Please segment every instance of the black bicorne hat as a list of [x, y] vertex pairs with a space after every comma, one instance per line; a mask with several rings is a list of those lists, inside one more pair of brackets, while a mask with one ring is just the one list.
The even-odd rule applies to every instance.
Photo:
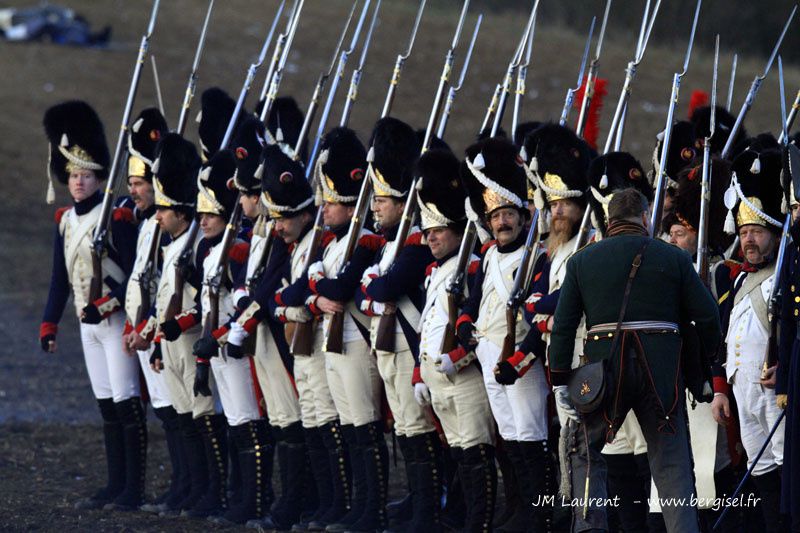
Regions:
[[505, 207], [514, 207], [526, 213], [527, 181], [524, 169], [524, 164], [515, 145], [509, 139], [496, 137], [482, 140], [467, 148], [465, 161], [461, 164], [460, 175], [468, 194], [471, 207], [478, 216], [487, 216], [494, 210]]
[[160, 141], [156, 150], [156, 157], [152, 169], [154, 176], [153, 183], [155, 194], [155, 206], [160, 207], [181, 210], [185, 212], [193, 212], [196, 204], [197, 196], [197, 178], [201, 163], [196, 147], [177, 133], [167, 133]]
[[465, 205], [466, 191], [459, 177], [460, 165], [459, 161], [451, 151], [438, 149], [426, 151], [417, 161], [416, 172], [419, 179], [417, 186], [421, 219], [420, 228], [424, 230], [439, 227], [449, 227], [461, 230], [466, 221]]
[[616, 191], [631, 187], [637, 189], [647, 198], [648, 202], [652, 202], [654, 197], [653, 189], [646, 177], [639, 161], [632, 154], [625, 152], [611, 152], [594, 159], [590, 164], [587, 177], [590, 192], [589, 199], [595, 226], [605, 235], [608, 223], [608, 205]]
[[261, 175], [255, 175], [261, 161], [262, 150], [266, 143], [264, 125], [257, 116], [246, 116], [239, 126], [232, 144], [235, 157], [236, 169], [234, 176], [234, 185], [244, 194], [252, 195], [261, 193]]
[[353, 205], [357, 200], [367, 170], [366, 157], [366, 150], [354, 131], [345, 127], [336, 127], [327, 133], [321, 142], [321, 150], [315, 166], [315, 185], [320, 188], [323, 202]]
[[418, 138], [413, 128], [404, 122], [392, 117], [384, 117], [377, 122], [371, 136], [371, 148], [367, 158], [369, 165], [368, 175], [372, 182], [375, 196], [389, 196], [399, 199], [405, 199], [413, 180], [413, 172], [414, 164], [420, 153], [420, 148]]
[[[48, 177], [54, 177], [63, 184], [67, 184], [70, 172], [76, 169], [92, 170], [100, 181], [106, 179], [109, 171], [110, 155], [105, 136], [103, 124], [94, 109], [85, 101], [73, 100], [52, 106], [45, 113], [43, 122], [49, 145]], [[48, 187], [48, 204], [54, 200], [54, 192], [51, 181]]]
[[204, 161], [209, 160], [221, 147], [227, 128], [236, 106], [236, 102], [223, 90], [217, 87], [212, 87], [204, 91], [201, 96], [201, 109], [196, 119], [199, 124], [198, 131]]
[[161, 138], [169, 132], [166, 121], [158, 108], [151, 107], [142, 110], [131, 126], [128, 138], [128, 150], [130, 154], [128, 161], [128, 175], [142, 178], [148, 181], [152, 181], [152, 173], [151, 169], [155, 156], [156, 147]]
[[302, 165], [285, 154], [277, 144], [267, 144], [262, 153], [263, 170], [262, 183], [262, 202], [266, 207], [271, 218], [292, 218], [313, 207], [314, 203], [314, 198], [312, 190], [305, 176], [305, 172]]
[[219, 215], [227, 219], [231, 213], [237, 200], [237, 195], [233, 181], [233, 177], [236, 170], [236, 160], [233, 149], [224, 149], [214, 154], [209, 162], [200, 172], [198, 178], [197, 213], [207, 213]]

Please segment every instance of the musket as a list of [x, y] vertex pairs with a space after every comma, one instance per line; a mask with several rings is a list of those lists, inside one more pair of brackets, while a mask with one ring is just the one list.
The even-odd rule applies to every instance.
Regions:
[[[359, 37], [370, 5], [370, 0], [366, 0], [363, 7], [356, 27], [354, 31], [347, 49], [341, 51], [336, 71], [331, 83], [318, 127], [314, 146], [306, 167], [306, 178], [311, 181], [316, 163], [316, 158], [321, 144], [322, 138], [335, 98], [339, 83], [343, 76], [347, 60], [357, 46]], [[295, 323], [290, 345], [291, 352], [296, 355], [310, 355], [313, 350], [313, 344], [315, 329], [315, 321], [311, 321]], [[324, 229], [323, 206], [319, 205], [311, 231], [311, 240], [302, 270], [306, 273], [309, 267], [317, 258], [321, 244]], [[373, 18], [373, 24], [377, 19]], [[321, 187], [321, 183], [316, 185]]]
[[112, 159], [105, 190], [104, 198], [97, 224], [92, 237], [91, 253], [92, 275], [90, 286], [89, 301], [93, 302], [101, 297], [103, 284], [102, 260], [107, 242], [110, 219], [113, 209], [114, 191], [123, 158], [123, 152], [127, 144], [127, 138], [131, 111], [136, 97], [143, 64], [149, 48], [150, 39], [154, 31], [160, 0], [154, 0], [149, 22], [146, 32], [142, 37], [135, 65], [121, 122], [120, 131]]
[[519, 65], [517, 71], [517, 79], [512, 117], [511, 135], [513, 136], [516, 131], [520, 116], [523, 99], [526, 92], [526, 83], [527, 73], [531, 58], [532, 52], [534, 34], [533, 27], [535, 27], [535, 18], [527, 37], [527, 42], [525, 46], [525, 57], [524, 62]]
[[716, 108], [719, 50], [719, 33], [715, 40], [715, 50], [710, 109], [709, 133], [704, 139], [700, 210], [697, 239], [697, 254], [695, 268], [704, 283], [710, 284], [709, 275], [708, 228], [708, 215], [710, 207], [711, 183], [712, 176], [711, 155], [710, 148], [716, 125]]
[[[427, 125], [421, 152], [425, 153], [428, 149], [439, 114], [444, 93], [449, 81], [455, 50], [457, 48], [470, 0], [465, 0], [462, 9], [459, 20], [447, 53]], [[416, 187], [419, 178], [415, 178], [410, 187], [394, 243], [385, 254], [385, 264], [392, 265], [396, 260], [404, 245], [410, 231], [417, 208], [418, 197]], [[396, 312], [382, 314], [379, 319], [374, 349], [379, 351], [394, 352], [395, 346]]]
[[624, 129], [624, 122], [623, 115], [629, 99], [633, 81], [637, 72], [637, 68], [643, 58], [661, 2], [661, 0], [657, 0], [651, 16], [649, 12], [650, 0], [646, 4], [645, 11], [643, 17], [636, 51], [634, 59], [628, 63], [626, 70], [626, 75], [617, 105], [603, 152], [604, 154], [611, 151], [614, 141], [617, 136], [621, 137]]
[[393, 104], [397, 86], [399, 83], [401, 75], [405, 62], [410, 56], [418, 30], [422, 15], [426, 5], [426, 0], [421, 0], [417, 12], [415, 20], [409, 40], [405, 51], [401, 53], [397, 56], [389, 86], [381, 114], [381, 118], [389, 116]]
[[339, 54], [354, 14], [357, 4], [356, 0], [352, 6], [346, 23], [343, 28], [333, 54], [327, 70], [320, 73], [311, 98], [298, 139], [297, 144], [293, 152], [295, 161], [300, 159], [305, 142], [310, 126], [314, 119], [319, 105], [319, 100], [323, 90], [335, 67], [339, 58]]
[[797, 10], [797, 5], [795, 5], [790, 14], [775, 45], [763, 71], [760, 75], [756, 75], [752, 83], [738, 114], [735, 122], [729, 133], [727, 141], [721, 153], [723, 159], [729, 156], [744, 120], [751, 107], [763, 81], [766, 77], [779, 50], [785, 36]]
[[698, 0], [696, 6], [689, 42], [681, 71], [674, 74], [669, 105], [661, 150], [658, 173], [655, 177], [656, 188], [650, 223], [650, 236], [652, 237], [660, 225], [663, 213], [664, 196], [666, 192], [666, 168], [674, 123], [674, 111], [679, 98], [680, 85], [683, 77], [687, 72], [699, 17], [702, 0]]
[[530, 34], [534, 31], [534, 29], [539, 2], [539, 0], [535, 0], [526, 28], [521, 38], [517, 48], [507, 68], [502, 84], [502, 88], [498, 96], [497, 106], [494, 114], [490, 137], [496, 136], [501, 124], [504, 113], [506, 102], [511, 88], [511, 84], [514, 73], [520, 65], [522, 61], [522, 56], [525, 46], [529, 39]]
[[[787, 245], [790, 240], [789, 232], [792, 222], [791, 209], [786, 215], [782, 228], [781, 238], [777, 256], [768, 306], [768, 322], [770, 327], [769, 336], [761, 371], [761, 380], [768, 380], [768, 370], [777, 364], [778, 321], [776, 317], [780, 303], [781, 281], [784, 270], [783, 266]], [[781, 57], [778, 56], [780, 99], [781, 106], [782, 146], [784, 154], [788, 149], [788, 137], [784, 82], [783, 69]]]
[[580, 108], [580, 111], [576, 128], [576, 132], [579, 137], [583, 138], [584, 131], [588, 114], [588, 110], [592, 99], [594, 95], [594, 89], [597, 77], [598, 66], [606, 29], [612, 0], [607, 0], [605, 8], [602, 22], [595, 49], [595, 53], [593, 58], [589, 65], [589, 69], [586, 77], [584, 93]]
[[732, 64], [731, 72], [728, 90], [726, 105], [726, 110], [730, 111], [731, 107], [734, 90], [735, 80], [736, 73], [738, 60], [738, 54], [735, 53], [733, 57]]
[[358, 89], [362, 76], [364, 66], [375, 26], [378, 19], [378, 15], [381, 4], [381, 0], [377, 0], [370, 25], [365, 40], [357, 68], [353, 70], [351, 80], [340, 123], [340, 126], [346, 126], [349, 121], [350, 114], [358, 94]]
[[436, 134], [441, 140], [444, 136], [447, 124], [455, 101], [455, 97], [462, 87], [469, 67], [472, 55], [482, 21], [483, 15], [480, 14], [476, 22], [471, 40], [461, 70], [457, 84], [452, 86], [448, 90], [448, 95], [446, 100], [444, 109], [442, 112]]
[[204, 48], [209, 22], [215, 0], [210, 0], [196, 49], [192, 67], [181, 107], [179, 119], [175, 130], [178, 134], [183, 135], [188, 121], [189, 113], [197, 85], [199, 64]]
[[790, 131], [795, 120], [798, 112], [798, 108], [800, 108], [800, 90], [798, 90], [795, 97], [788, 115], [785, 119], [784, 124], [785, 126], [780, 135], [778, 142], [782, 144], [784, 140], [784, 136], [787, 136], [789, 131]]
[[154, 273], [157, 267], [158, 256], [161, 232], [160, 227], [156, 224], [154, 228], [148, 252], [146, 264], [140, 273], [137, 281], [138, 283], [140, 295], [140, 302], [135, 315], [135, 324], [139, 324], [146, 319], [151, 307], [151, 290], [152, 282], [155, 278]]
[[[371, 180], [367, 174], [363, 179], [348, 231], [343, 260], [338, 274], [342, 274], [348, 266], [350, 260], [356, 248], [361, 231], [366, 221], [372, 193]], [[420, 4], [407, 47], [404, 52], [398, 55], [389, 84], [381, 118], [388, 116], [394, 101], [394, 95], [400, 80], [400, 74], [406, 60], [410, 57], [424, 7], [426, 2], [422, 0]], [[330, 319], [326, 336], [327, 341], [326, 350], [332, 353], [341, 353], [343, 348], [344, 313], [333, 313]], [[371, 147], [366, 161], [370, 164], [373, 151]]]
[[568, 88], [563, 109], [559, 121], [559, 125], [566, 126], [568, 121], [569, 113], [573, 105], [574, 95], [581, 87], [583, 83], [583, 78], [593, 34], [596, 18], [597, 17], [593, 17], [590, 26], [589, 32], [582, 57], [578, 75], [577, 83], [575, 88]]
[[531, 221], [519, 266], [516, 272], [509, 299], [506, 303], [506, 322], [507, 328], [500, 354], [500, 360], [504, 361], [514, 354], [516, 343], [516, 329], [519, 310], [525, 299], [528, 292], [534, 263], [537, 257], [541, 239], [538, 229], [539, 210], [535, 210]]
[[[263, 85], [259, 95], [259, 101], [264, 101], [269, 90], [275, 69], [283, 53], [283, 49], [289, 32], [293, 24], [299, 0], [295, 0], [285, 31], [278, 36]], [[267, 38], [271, 41], [279, 21], [284, 8], [286, 0], [282, 0], [273, 19]]]
[[498, 83], [492, 95], [480, 129], [479, 134], [489, 131], [490, 128], [494, 121], [494, 118], [496, 114], [500, 99], [500, 95], [503, 90], [503, 84]]
[[159, 110], [164, 117], [165, 115], [165, 110], [163, 101], [163, 97], [160, 84], [155, 55], [151, 53], [150, 59], [153, 73], [154, 83]]
[[[283, 71], [296, 34], [300, 16], [305, 0], [298, 0], [295, 6], [287, 33], [283, 34], [284, 38], [277, 61], [274, 62], [274, 69], [269, 78], [269, 89], [264, 98], [264, 102], [259, 119], [266, 124], [270, 111], [275, 100], [282, 80]], [[265, 134], [269, 135], [268, 129], [265, 129]], [[276, 53], [279, 51], [276, 45]], [[272, 62], [270, 67], [273, 67]]]

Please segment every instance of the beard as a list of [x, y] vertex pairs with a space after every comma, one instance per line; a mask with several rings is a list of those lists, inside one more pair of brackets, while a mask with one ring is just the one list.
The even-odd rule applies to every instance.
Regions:
[[570, 241], [578, 233], [580, 221], [564, 217], [557, 217], [552, 220], [549, 234], [545, 242], [546, 248], [550, 257], [553, 257], [563, 245]]

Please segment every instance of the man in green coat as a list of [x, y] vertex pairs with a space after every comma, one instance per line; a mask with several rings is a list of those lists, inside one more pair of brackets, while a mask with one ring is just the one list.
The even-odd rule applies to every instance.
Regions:
[[[681, 338], [679, 323], [695, 322], [703, 350], [715, 351], [721, 337], [719, 313], [715, 302], [695, 272], [688, 254], [676, 247], [648, 237], [648, 201], [635, 189], [626, 189], [615, 193], [608, 207], [609, 226], [605, 239], [578, 252], [570, 259], [555, 315], [549, 356], [551, 376], [557, 403], [570, 414], [564, 446], [569, 464], [569, 488], [570, 500], [561, 500], [573, 508], [573, 531], [608, 530], [605, 507], [615, 502], [606, 500], [606, 468], [600, 452], [605, 442], [611, 442], [629, 410], [634, 409], [647, 442], [650, 467], [660, 496], [667, 530], [685, 533], [699, 531], [695, 503], [692, 499], [695, 492], [685, 412], [685, 395], [680, 365]], [[578, 415], [567, 391], [577, 327], [585, 314], [588, 331], [583, 353], [587, 362], [607, 360], [607, 390], [605, 402], [593, 413]], [[639, 254], [640, 266], [635, 274], [616, 343], [616, 327], [634, 260]]]

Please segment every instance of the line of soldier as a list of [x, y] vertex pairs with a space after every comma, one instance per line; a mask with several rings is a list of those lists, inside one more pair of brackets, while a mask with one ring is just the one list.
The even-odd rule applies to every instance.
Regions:
[[[462, 161], [439, 139], [420, 157], [421, 135], [399, 119], [383, 118], [373, 128], [368, 152], [353, 130], [335, 127], [324, 138], [311, 183], [294, 154], [304, 117], [292, 98], [278, 98], [265, 125], [255, 115], [240, 120], [230, 149], [219, 148], [236, 103], [218, 88], [205, 91], [198, 120], [201, 149], [169, 130], [157, 109], [144, 109], [130, 128], [127, 198], [117, 203], [112, 219], [102, 298], [89, 302], [90, 248], [110, 159], [101, 121], [87, 103], [70, 100], [46, 111], [44, 123], [50, 146], [49, 173], [68, 188], [74, 205], [58, 210], [52, 281], [40, 335], [43, 350], [55, 352], [57, 326], [71, 292], [80, 320], [85, 362], [102, 417], [108, 472], [108, 485], [77, 505], [86, 509], [146, 510], [277, 530], [373, 531], [386, 529], [389, 458], [384, 432], [390, 426], [402, 452], [410, 497], [404, 503], [405, 531], [435, 531], [454, 519], [443, 515], [444, 491], [450, 506], [462, 496], [464, 530], [534, 531], [610, 529], [603, 505], [562, 506], [549, 499], [559, 487], [565, 497], [619, 495], [623, 504], [612, 512], [623, 530], [699, 531], [696, 507], [666, 504], [658, 516], [646, 507], [652, 478], [661, 498], [731, 495], [742, 456], [754, 459], [786, 404], [789, 413], [752, 472], [766, 531], [780, 531], [799, 518], [796, 481], [782, 464], [795, 460], [792, 399], [796, 382], [797, 261], [800, 238], [796, 225], [784, 268], [778, 363], [762, 379], [761, 368], [770, 333], [766, 302], [770, 301], [783, 210], [798, 207], [780, 147], [772, 135], [740, 136], [730, 161], [715, 159], [708, 246], [716, 253], [711, 279], [701, 281], [688, 264], [696, 252], [700, 197], [699, 160], [708, 106], [675, 125], [666, 172], [671, 178], [663, 232], [689, 255], [653, 245], [647, 253], [672, 258], [674, 268], [640, 272], [655, 282], [634, 290], [630, 310], [648, 324], [614, 331], [625, 280], [606, 278], [605, 264], [596, 265], [589, 298], [576, 299], [576, 272], [596, 245], [576, 250], [584, 211], [591, 208], [595, 241], [619, 248], [613, 258], [637, 251], [624, 241], [644, 229], [653, 188], [639, 161], [626, 152], [599, 155], [570, 129], [550, 123], [521, 125], [513, 141], [497, 135], [469, 146]], [[639, 366], [613, 384], [626, 400], [600, 413], [577, 414], [566, 386], [573, 370], [585, 362], [608, 358], [615, 336], [640, 343]], [[693, 321], [705, 352], [715, 352], [723, 331], [725, 342], [715, 361], [711, 405], [685, 399], [680, 355], [682, 334]], [[513, 332], [515, 352], [508, 360], [499, 357], [507, 329], [505, 311], [534, 211], [543, 251], [535, 260], [524, 315]], [[145, 397], [164, 426], [172, 468], [169, 490], [150, 503], [145, 501], [146, 426]], [[456, 324], [457, 348], [441, 350], [450, 317], [447, 291], [468, 219], [479, 224], [486, 238], [467, 263], [468, 287]], [[218, 329], [208, 326], [213, 270], [238, 192], [247, 225], [229, 251], [220, 285]], [[371, 180], [373, 231], [362, 229], [351, 257], [346, 257], [348, 231], [363, 180]], [[395, 237], [414, 178], [419, 196], [419, 221], [402, 244]], [[735, 119], [720, 108], [711, 150], [718, 155]], [[309, 354], [290, 350], [293, 329], [304, 322], [313, 326]], [[395, 316], [392, 351], [375, 347], [382, 315]], [[316, 252], [312, 243], [315, 205], [322, 205], [326, 231]], [[330, 322], [343, 315], [341, 350], [329, 351]], [[496, 514], [497, 464], [502, 473], [507, 509]], [[752, 518], [738, 512], [723, 525], [731, 531]], [[732, 241], [725, 230], [736, 231], [742, 245], [724, 260]], [[576, 430], [601, 420], [601, 428], [584, 437]], [[654, 291], [663, 305], [648, 309], [646, 291]], [[279, 471], [280, 494], [272, 492], [273, 462]], [[147, 296], [140, 291], [140, 277], [152, 273]], [[670, 292], [672, 283], [692, 296], [684, 301]], [[192, 250], [189, 264], [179, 261], [185, 250]], [[644, 210], [636, 212], [636, 198], [644, 197]], [[196, 217], [201, 231], [187, 231]]]

